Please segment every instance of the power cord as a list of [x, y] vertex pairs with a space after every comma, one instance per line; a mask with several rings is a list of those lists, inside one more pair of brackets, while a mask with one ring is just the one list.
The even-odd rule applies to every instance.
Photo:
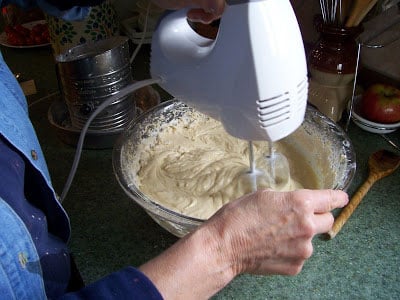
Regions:
[[79, 162], [86, 134], [91, 123], [98, 114], [115, 101], [132, 93], [139, 89], [149, 85], [156, 84], [162, 82], [162, 79], [158, 78], [156, 79], [148, 79], [139, 81], [129, 85], [123, 88], [117, 93], [111, 96], [101, 103], [90, 116], [83, 127], [76, 147], [76, 151], [74, 159], [69, 175], [65, 184], [61, 195], [60, 202], [64, 201], [69, 190], [76, 172]]
[[147, 32], [148, 18], [150, 9], [151, 1], [147, 1], [149, 2], [146, 9], [145, 21], [144, 22], [143, 32], [140, 40], [132, 55], [131, 54], [130, 63], [132, 64], [140, 49], [143, 44]]
[[[152, 79], [142, 80], [129, 85], [123, 88], [117, 93], [111, 96], [99, 105], [95, 110], [90, 116], [83, 127], [76, 147], [76, 151], [74, 159], [69, 175], [65, 184], [60, 198], [60, 202], [64, 201], [69, 190], [76, 172], [80, 159], [83, 147], [85, 137], [91, 123], [98, 114], [115, 101], [132, 93], [139, 89], [149, 85], [160, 83], [163, 80], [159, 79]], [[130, 58], [130, 63], [132, 64], [141, 47], [143, 44], [147, 30], [147, 25], [151, 2], [149, 2], [147, 6], [144, 25], [143, 29], [143, 33], [140, 41], [138, 45], [133, 53]]]

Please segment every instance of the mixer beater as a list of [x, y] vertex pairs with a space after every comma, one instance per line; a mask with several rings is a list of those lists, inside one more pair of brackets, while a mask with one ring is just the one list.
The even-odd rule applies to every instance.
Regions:
[[248, 189], [254, 192], [259, 188], [281, 189], [279, 187], [288, 185], [291, 178], [290, 175], [290, 167], [286, 156], [274, 149], [273, 142], [268, 142], [268, 152], [261, 157], [256, 158], [254, 154], [254, 148], [253, 141], [248, 141], [249, 157], [249, 170], [242, 174], [249, 185]]

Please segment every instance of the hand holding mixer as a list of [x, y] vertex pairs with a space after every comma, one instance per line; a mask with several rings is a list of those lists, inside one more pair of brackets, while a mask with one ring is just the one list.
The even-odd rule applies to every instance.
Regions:
[[[124, 88], [101, 104], [91, 115], [81, 133], [73, 166], [61, 197], [64, 199], [76, 170], [85, 134], [91, 121], [108, 105], [117, 99], [125, 96], [146, 85], [157, 83], [174, 97], [186, 103], [199, 111], [220, 121], [228, 133], [235, 137], [249, 141], [250, 173], [254, 187], [255, 177], [260, 175], [255, 168], [252, 156], [252, 141], [262, 140], [270, 142], [269, 158], [272, 158], [272, 143], [286, 137], [298, 128], [303, 121], [307, 102], [308, 87], [307, 70], [303, 43], [297, 20], [289, 0], [228, 0], [221, 19], [218, 33], [215, 40], [203, 37], [193, 30], [186, 17], [187, 9], [175, 11], [162, 18], [152, 37], [150, 70], [152, 79], [140, 81]], [[275, 155], [268, 163], [272, 171], [276, 170], [273, 164], [288, 172], [286, 157]]]

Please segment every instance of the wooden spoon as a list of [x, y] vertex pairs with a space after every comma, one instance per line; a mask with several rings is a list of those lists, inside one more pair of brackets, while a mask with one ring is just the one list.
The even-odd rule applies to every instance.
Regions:
[[380, 150], [380, 151], [373, 153], [370, 157], [368, 161], [369, 170], [369, 174], [366, 180], [351, 199], [348, 204], [341, 212], [334, 222], [332, 229], [328, 233], [329, 238], [333, 239], [341, 229], [346, 222], [350, 217], [360, 203], [363, 198], [375, 182], [382, 178], [387, 176], [391, 174], [399, 167], [400, 163], [400, 156], [392, 152], [385, 150]]
[[352, 1], [350, 0], [340, 0], [339, 8], [338, 13], [338, 17], [339, 23], [341, 26], [346, 23], [344, 22], [346, 21], [351, 7]]
[[364, 10], [359, 13], [357, 17], [354, 21], [352, 25], [353, 26], [357, 27], [371, 10], [374, 7], [378, 0], [373, 0], [368, 3], [368, 4], [364, 9]]
[[356, 0], [352, 7], [352, 9], [348, 19], [347, 20], [345, 26], [348, 27], [358, 26], [359, 24], [366, 15], [372, 8], [372, 7], [376, 4], [377, 0]]

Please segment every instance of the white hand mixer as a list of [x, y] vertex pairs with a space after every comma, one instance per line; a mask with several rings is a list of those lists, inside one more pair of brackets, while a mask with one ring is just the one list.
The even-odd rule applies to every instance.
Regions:
[[193, 30], [186, 17], [187, 10], [178, 10], [164, 17], [153, 35], [151, 50], [151, 74], [153, 78], [161, 78], [160, 86], [173, 96], [211, 117], [221, 121], [227, 132], [236, 137], [250, 141], [261, 140], [276, 141], [285, 137], [297, 129], [303, 121], [307, 102], [308, 84], [306, 62], [303, 43], [297, 20], [289, 0], [228, 0], [225, 10], [221, 18], [218, 34], [215, 40], [203, 37]]
[[[157, 83], [173, 96], [200, 111], [220, 121], [228, 133], [238, 138], [249, 141], [251, 158], [252, 141], [265, 140], [272, 142], [282, 139], [297, 129], [301, 124], [304, 118], [307, 101], [308, 86], [307, 71], [304, 48], [296, 17], [289, 0], [227, 0], [227, 4], [221, 19], [218, 34], [215, 40], [202, 37], [191, 28], [186, 17], [187, 10], [179, 10], [165, 16], [160, 22], [152, 37], [151, 70], [152, 79], [140, 81], [122, 89], [101, 104], [91, 115], [81, 132], [73, 165], [61, 196], [61, 201], [65, 198], [77, 168], [85, 136], [91, 122], [102, 110], [117, 99], [125, 96], [146, 85]], [[279, 155], [269, 161], [270, 167], [274, 164], [286, 170], [286, 158]], [[255, 186], [253, 179], [261, 176], [255, 171], [254, 162], [250, 157], [250, 175]]]
[[[287, 183], [290, 179], [289, 164], [284, 156], [273, 152], [272, 143], [285, 137], [297, 129], [303, 121], [307, 104], [308, 84], [306, 61], [302, 39], [297, 20], [289, 0], [228, 0], [226, 8], [221, 18], [218, 34], [215, 40], [205, 38], [194, 31], [186, 18], [187, 10], [176, 11], [163, 18], [153, 36], [151, 59], [151, 74], [153, 78], [161, 78], [160, 86], [176, 98], [185, 102], [199, 111], [220, 121], [228, 133], [235, 137], [249, 141], [249, 150], [250, 170], [243, 173], [251, 186], [251, 190], [256, 190], [259, 182], [269, 183], [266, 187], [276, 186], [278, 177]], [[269, 141], [269, 152], [265, 157], [268, 167], [262, 171], [255, 168], [252, 141], [265, 140]]]

